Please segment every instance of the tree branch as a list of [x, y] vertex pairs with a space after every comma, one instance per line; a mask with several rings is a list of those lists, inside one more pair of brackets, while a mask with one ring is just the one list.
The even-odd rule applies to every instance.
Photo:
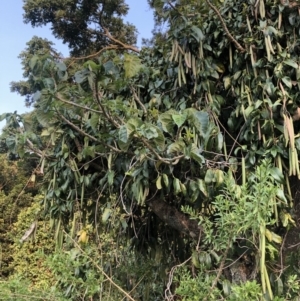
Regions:
[[223, 28], [229, 40], [234, 43], [237, 49], [241, 52], [245, 52], [247, 50], [239, 44], [239, 43], [232, 35], [229, 31], [225, 22], [218, 9], [208, 0], [206, 0], [207, 3], [212, 10], [216, 13], [218, 17], [221, 22]]

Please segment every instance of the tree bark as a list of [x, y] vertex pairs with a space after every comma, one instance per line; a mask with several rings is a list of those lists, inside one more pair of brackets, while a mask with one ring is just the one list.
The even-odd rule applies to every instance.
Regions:
[[194, 239], [199, 239], [204, 233], [203, 228], [199, 225], [197, 221], [191, 219], [186, 215], [182, 213], [178, 210], [172, 206], [171, 206], [164, 201], [160, 199], [153, 199], [148, 202], [148, 204], [152, 210], [162, 221], [166, 223], [171, 227], [189, 236]]

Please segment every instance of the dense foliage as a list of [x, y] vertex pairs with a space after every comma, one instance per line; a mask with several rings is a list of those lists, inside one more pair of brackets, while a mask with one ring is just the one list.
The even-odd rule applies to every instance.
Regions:
[[[226, 1], [215, 3], [208, 1], [148, 1], [154, 11], [157, 23], [166, 22], [169, 26], [167, 33], [156, 34], [150, 43], [140, 51], [132, 45], [134, 28], [119, 30], [122, 23], [120, 16], [128, 10], [122, 1], [99, 1], [25, 1], [25, 20], [35, 25], [50, 23], [55, 35], [69, 44], [73, 55], [66, 59], [60, 58], [49, 41], [34, 37], [21, 55], [26, 81], [12, 84], [12, 89], [25, 96], [35, 109], [30, 115], [2, 114], [7, 123], [2, 135], [8, 152], [16, 159], [34, 155], [40, 160], [35, 173], [43, 176], [43, 206], [54, 228], [57, 250], [48, 259], [52, 277], [58, 280], [55, 288], [70, 300], [115, 299], [125, 297], [129, 300], [221, 300], [292, 300], [298, 296], [298, 271], [285, 268], [296, 263], [288, 250], [296, 251], [290, 242], [288, 229], [298, 226], [292, 216], [292, 207], [296, 218], [298, 213], [297, 184], [300, 177], [298, 155], [300, 140], [298, 132], [299, 94], [299, 11], [297, 2], [269, 1]], [[87, 24], [98, 19], [100, 25], [92, 32]], [[72, 6], [76, 12], [70, 16]]]

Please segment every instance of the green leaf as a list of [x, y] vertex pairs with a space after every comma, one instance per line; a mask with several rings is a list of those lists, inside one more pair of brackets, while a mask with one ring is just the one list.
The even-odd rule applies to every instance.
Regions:
[[183, 153], [185, 147], [185, 143], [181, 140], [177, 141], [169, 145], [167, 149], [167, 153], [170, 154], [175, 153], [179, 154]]
[[127, 121], [126, 126], [129, 134], [130, 134], [135, 131], [139, 128], [143, 126], [143, 121], [141, 119], [137, 118], [131, 118]]
[[105, 223], [106, 223], [111, 215], [112, 211], [111, 208], [105, 208], [105, 209], [102, 215], [102, 222]]
[[180, 193], [181, 191], [180, 182], [178, 178], [174, 178], [173, 181], [174, 194], [176, 195]]
[[294, 60], [291, 59], [287, 59], [283, 61], [283, 63], [292, 67], [296, 69], [298, 69], [299, 66], [298, 65]]
[[292, 88], [292, 82], [290, 78], [291, 77], [286, 76], [282, 78], [282, 80], [284, 83], [288, 88]]
[[144, 66], [141, 64], [141, 60], [135, 55], [125, 53], [124, 56], [124, 62], [125, 78], [129, 78], [133, 77], [137, 74], [138, 74], [141, 69]]
[[56, 63], [56, 66], [58, 70], [63, 72], [67, 70], [67, 66], [62, 62], [58, 62], [60, 63]]
[[208, 169], [205, 175], [205, 179], [204, 180], [206, 184], [211, 184], [211, 183], [216, 181], [215, 176], [215, 174], [213, 170], [212, 169]]
[[32, 71], [35, 67], [39, 58], [39, 57], [35, 55], [30, 59], [29, 64], [30, 69], [32, 69]]
[[7, 118], [7, 117], [11, 115], [10, 113], [4, 113], [0, 115], [0, 121], [2, 121]]
[[199, 162], [200, 167], [201, 165], [202, 167], [205, 162], [205, 158], [201, 155], [200, 156], [200, 151], [195, 149], [194, 148], [191, 152], [191, 158], [195, 160], [198, 164]]
[[197, 182], [199, 190], [202, 192], [205, 197], [208, 197], [208, 194], [205, 182], [201, 179], [197, 179]]
[[231, 80], [229, 76], [225, 76], [227, 77], [224, 77], [223, 82], [224, 82], [224, 86], [225, 90], [229, 89], [231, 85]]
[[288, 202], [282, 189], [278, 188], [276, 192], [276, 196], [282, 201], [286, 204], [288, 204]]
[[156, 186], [158, 190], [161, 190], [162, 188], [162, 183], [161, 179], [162, 181], [162, 176], [161, 175], [159, 176], [158, 177], [156, 181]]
[[159, 117], [159, 121], [161, 124], [163, 131], [168, 133], [172, 133], [174, 131], [174, 127], [173, 114], [176, 114], [176, 111], [172, 110], [166, 112], [161, 114]]
[[129, 135], [128, 130], [126, 125], [124, 125], [120, 127], [119, 132], [119, 141], [124, 142], [122, 143], [127, 143], [129, 138]]
[[84, 67], [89, 69], [91, 71], [95, 72], [99, 70], [100, 68], [101, 67], [94, 62], [95, 61], [89, 60], [83, 64]]
[[202, 31], [198, 26], [197, 28], [194, 24], [191, 28], [192, 30], [192, 34], [195, 38], [198, 41], [196, 42], [203, 41], [205, 37]]
[[209, 133], [209, 128], [210, 122], [208, 113], [204, 111], [195, 111], [192, 115], [192, 120], [191, 120], [193, 124], [201, 136], [206, 137]]
[[185, 114], [172, 114], [172, 118], [175, 123], [178, 127], [181, 127], [184, 123], [186, 120], [187, 115]]
[[145, 137], [150, 140], [151, 139], [156, 138], [158, 135], [156, 128], [150, 124], [145, 124], [140, 128], [138, 129], [138, 133], [142, 134]]
[[283, 184], [285, 183], [284, 176], [280, 169], [276, 167], [271, 167], [269, 170], [269, 171], [271, 175], [278, 183]]
[[163, 133], [160, 128], [154, 126], [152, 126], [156, 128], [157, 136], [158, 137], [153, 138], [153, 140], [159, 150], [161, 151], [165, 150], [166, 145], [165, 144], [165, 137]]
[[107, 173], [108, 175], [107, 180], [108, 178], [108, 183], [111, 187], [112, 183], [113, 185], [115, 173], [113, 170], [109, 170]]

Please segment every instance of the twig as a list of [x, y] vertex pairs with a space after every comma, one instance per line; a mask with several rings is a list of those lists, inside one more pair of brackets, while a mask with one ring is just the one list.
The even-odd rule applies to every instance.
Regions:
[[131, 90], [135, 100], [139, 103], [143, 110], [145, 116], [147, 116], [147, 110], [144, 105], [139, 98], [135, 91], [133, 87], [131, 87]]
[[80, 105], [74, 102], [69, 101], [62, 98], [59, 92], [55, 95], [55, 99], [56, 98], [60, 101], [73, 106], [81, 108], [85, 110], [91, 111], [92, 112], [101, 114], [103, 112], [101, 111], [96, 110], [89, 108], [90, 107]]

